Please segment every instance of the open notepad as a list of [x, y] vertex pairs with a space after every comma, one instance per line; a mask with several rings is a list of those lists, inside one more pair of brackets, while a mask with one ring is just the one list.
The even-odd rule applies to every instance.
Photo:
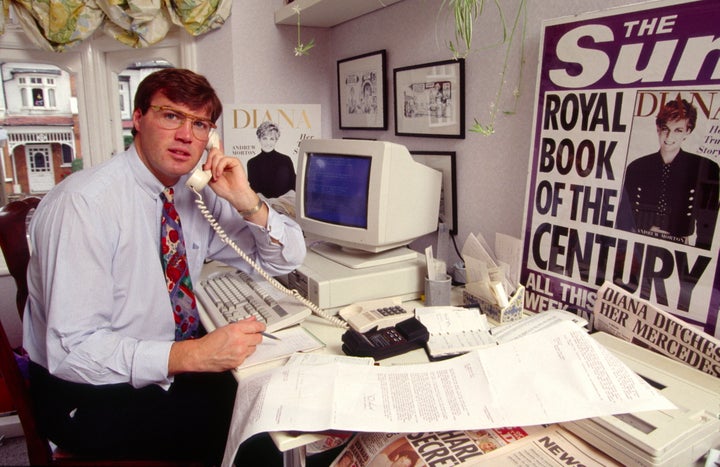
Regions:
[[493, 345], [497, 342], [489, 332], [490, 326], [486, 316], [480, 313], [479, 308], [468, 308], [449, 306], [434, 306], [432, 307], [420, 307], [415, 310], [416, 318], [428, 329], [429, 337], [426, 347], [428, 355], [432, 358], [449, 356], [467, 352], [471, 350]]
[[252, 366], [288, 357], [297, 352], [305, 352], [321, 348], [325, 345], [320, 340], [299, 324], [276, 332], [272, 334], [280, 339], [274, 340], [268, 338], [264, 338], [261, 344], [257, 346], [256, 351], [247, 358], [239, 368], [242, 369]]

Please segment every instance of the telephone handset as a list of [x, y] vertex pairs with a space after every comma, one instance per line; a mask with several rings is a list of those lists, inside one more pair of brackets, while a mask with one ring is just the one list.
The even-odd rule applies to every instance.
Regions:
[[[282, 292], [294, 298], [309, 308], [312, 312], [336, 326], [343, 328], [349, 327], [342, 319], [330, 315], [309, 300], [304, 297], [295, 289], [291, 290], [285, 287], [253, 261], [250, 257], [231, 240], [214, 218], [206, 206], [199, 192], [207, 185], [211, 178], [211, 173], [198, 168], [194, 170], [186, 182], [186, 186], [196, 194], [197, 198], [195, 202], [203, 215], [221, 239], [221, 240], [227, 244], [263, 278], [273, 286]], [[209, 139], [206, 148], [208, 151], [219, 146], [219, 136], [215, 130], [211, 130]]]
[[[195, 169], [188, 180], [186, 181], [186, 185], [197, 192], [206, 186], [209, 182], [212, 176], [210, 170]], [[210, 132], [208, 142], [206, 146], [206, 150], [209, 151], [214, 148], [219, 148], [219, 137], [216, 130], [212, 129]]]

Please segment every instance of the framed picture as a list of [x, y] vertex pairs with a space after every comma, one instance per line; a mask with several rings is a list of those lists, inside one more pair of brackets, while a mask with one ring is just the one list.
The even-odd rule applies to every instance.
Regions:
[[394, 69], [395, 123], [395, 134], [399, 136], [408, 136], [465, 138], [465, 130], [464, 59], [458, 59], [405, 67]]
[[337, 61], [339, 124], [340, 129], [370, 129], [387, 130], [386, 50], [381, 50]]
[[458, 230], [457, 209], [456, 172], [455, 152], [431, 151], [409, 151], [414, 160], [442, 172], [441, 199], [440, 203], [439, 218], [449, 229], [451, 234], [456, 235]]

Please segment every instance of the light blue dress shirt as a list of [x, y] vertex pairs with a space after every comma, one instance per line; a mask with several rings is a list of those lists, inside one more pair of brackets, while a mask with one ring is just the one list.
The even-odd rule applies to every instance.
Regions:
[[[72, 174], [43, 198], [29, 226], [32, 251], [28, 271], [29, 296], [23, 320], [23, 344], [31, 359], [58, 377], [75, 382], [98, 384], [129, 383], [138, 388], [153, 383], [167, 388], [173, 379], [168, 376], [168, 357], [174, 338], [174, 321], [159, 254], [159, 228], [162, 205], [160, 194], [164, 187], [147, 169], [133, 147], [98, 166]], [[205, 203], [231, 239], [263, 268], [273, 275], [287, 273], [301, 264], [306, 252], [302, 231], [294, 221], [270, 209], [267, 229], [246, 222], [230, 204], [207, 187], [201, 192]], [[175, 204], [181, 218], [192, 281], [197, 285], [205, 259], [214, 259], [247, 271], [251, 269], [213, 230], [195, 204], [196, 194], [184, 186], [184, 176], [175, 187]]]

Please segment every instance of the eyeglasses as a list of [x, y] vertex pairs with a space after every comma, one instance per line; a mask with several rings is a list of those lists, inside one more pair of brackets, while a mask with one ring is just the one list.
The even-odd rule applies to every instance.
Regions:
[[150, 105], [150, 108], [159, 113], [160, 117], [157, 121], [160, 126], [164, 129], [171, 130], [176, 130], [185, 124], [186, 120], [190, 120], [193, 135], [199, 140], [203, 141], [207, 141], [211, 130], [217, 126], [209, 120], [199, 118], [195, 116], [173, 108], [168, 106]]

